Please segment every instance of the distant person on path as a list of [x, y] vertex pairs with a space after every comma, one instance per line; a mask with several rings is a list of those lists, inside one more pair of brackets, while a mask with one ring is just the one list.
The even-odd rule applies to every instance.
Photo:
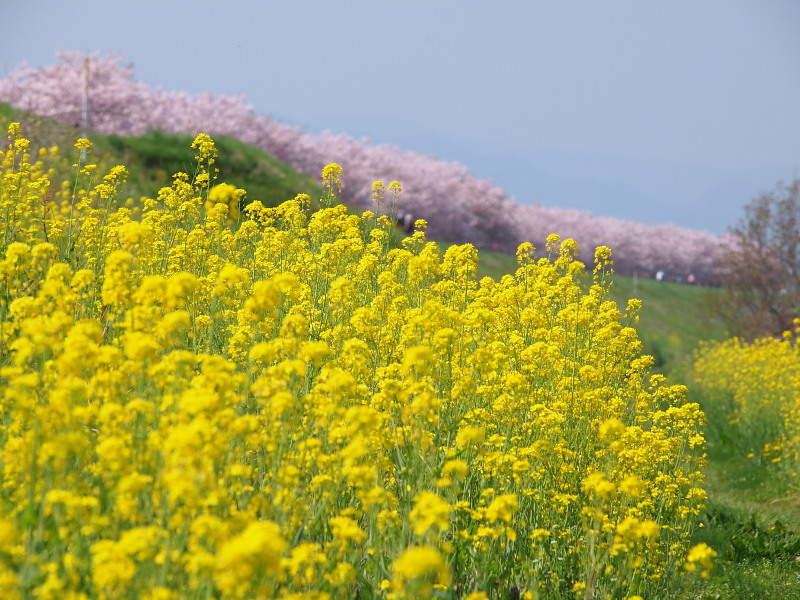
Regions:
[[414, 226], [415, 220], [410, 213], [401, 213], [403, 212], [397, 214], [396, 218], [396, 222], [398, 226], [402, 228], [405, 233], [410, 235], [414, 233], [415, 228]]

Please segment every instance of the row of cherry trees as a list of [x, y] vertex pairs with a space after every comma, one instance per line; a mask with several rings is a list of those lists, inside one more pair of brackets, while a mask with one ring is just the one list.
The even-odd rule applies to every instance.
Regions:
[[591, 261], [594, 247], [605, 244], [613, 249], [617, 271], [651, 277], [659, 270], [676, 280], [692, 274], [700, 281], [710, 278], [721, 251], [721, 239], [709, 233], [685, 229], [670, 225], [650, 226], [630, 221], [596, 217], [587, 212], [517, 204], [491, 181], [474, 177], [465, 166], [392, 146], [370, 144], [368, 140], [330, 133], [315, 136], [256, 112], [240, 97], [207, 93], [197, 95], [154, 88], [133, 78], [132, 71], [119, 56], [59, 51], [59, 63], [37, 69], [23, 65], [0, 81], [0, 99], [16, 108], [78, 126], [80, 122], [86, 64], [90, 102], [90, 127], [98, 132], [121, 135], [138, 135], [154, 129], [170, 133], [228, 135], [261, 148], [305, 174], [316, 178], [325, 164], [335, 161], [344, 167], [343, 201], [363, 209], [372, 208], [372, 182], [399, 180], [403, 186], [397, 209], [428, 221], [430, 238], [513, 252], [518, 244], [528, 240], [541, 249], [550, 232], [577, 240], [585, 261]]

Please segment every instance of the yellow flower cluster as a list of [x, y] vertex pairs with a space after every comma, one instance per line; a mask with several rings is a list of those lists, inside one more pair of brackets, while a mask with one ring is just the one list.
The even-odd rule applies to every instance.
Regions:
[[[225, 202], [207, 204], [216, 150], [209, 136], [197, 136], [198, 172], [174, 175], [173, 184], [145, 203], [140, 219], [108, 202], [125, 171], [115, 168], [92, 189], [76, 192], [68, 213], [42, 219], [34, 208], [47, 205], [49, 178], [30, 165], [20, 132], [12, 129], [10, 145], [1, 158], [0, 205], [6, 226], [0, 249], [0, 591], [3, 598], [329, 598], [348, 597], [421, 598], [436, 595], [505, 598], [512, 589], [530, 598], [617, 597], [661, 597], [683, 569], [693, 523], [702, 505], [703, 415], [679, 387], [650, 372], [632, 323], [609, 298], [602, 268], [587, 276], [573, 241], [550, 237], [544, 259], [521, 247], [518, 271], [499, 280], [475, 279], [477, 252], [471, 245], [450, 247], [444, 254], [420, 229], [393, 248], [393, 224], [385, 217], [349, 214], [340, 204], [309, 214], [309, 198], [302, 195], [273, 209], [251, 202], [236, 230], [228, 226]], [[332, 165], [323, 173], [328, 195], [335, 194], [342, 169]]]
[[239, 220], [241, 216], [240, 205], [243, 201], [246, 191], [227, 183], [221, 183], [212, 187], [209, 192], [205, 207], [207, 212], [216, 209], [216, 205], [220, 204], [224, 205], [218, 209], [227, 213], [229, 220], [234, 221]]
[[732, 435], [725, 436], [738, 444], [739, 452], [766, 463], [774, 463], [796, 482], [800, 476], [800, 347], [797, 342], [800, 331], [800, 320], [795, 320], [795, 334], [788, 332], [781, 338], [765, 338], [749, 343], [737, 338], [705, 345], [698, 351], [694, 365], [694, 376], [707, 405], [707, 410], [719, 412], [719, 420], [732, 430]]
[[689, 551], [685, 565], [686, 570], [691, 572], [697, 570], [698, 566], [702, 568], [702, 576], [707, 579], [710, 577], [710, 572], [713, 566], [713, 558], [718, 555], [714, 550], [705, 543], [701, 543], [692, 547]]

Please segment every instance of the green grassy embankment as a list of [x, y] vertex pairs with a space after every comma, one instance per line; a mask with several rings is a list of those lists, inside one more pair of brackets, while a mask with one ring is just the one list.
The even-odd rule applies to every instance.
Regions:
[[[194, 136], [165, 134], [153, 131], [141, 136], [120, 136], [91, 133], [92, 148], [88, 161], [97, 163], [99, 173], [103, 175], [111, 166], [122, 164], [128, 171], [127, 180], [118, 193], [121, 202], [131, 197], [136, 202], [142, 197], [156, 197], [160, 188], [171, 185], [173, 173], [179, 172], [194, 173], [196, 163], [191, 145]], [[219, 154], [216, 164], [220, 175], [216, 183], [224, 182], [247, 190], [245, 201], [259, 200], [266, 206], [275, 206], [304, 192], [312, 198], [312, 205], [316, 206], [322, 191], [316, 179], [300, 174], [265, 151], [230, 137], [214, 137]], [[31, 140], [33, 148], [59, 146], [61, 155], [72, 159], [77, 158], [77, 152], [72, 146], [81, 133], [78, 129], [58, 122], [15, 111], [6, 104], [0, 103], [0, 125], [15, 120], [21, 122], [25, 137]]]

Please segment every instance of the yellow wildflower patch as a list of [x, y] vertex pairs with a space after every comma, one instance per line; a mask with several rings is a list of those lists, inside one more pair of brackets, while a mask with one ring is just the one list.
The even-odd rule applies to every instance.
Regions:
[[[312, 214], [304, 194], [271, 209], [253, 201], [233, 220], [244, 194], [215, 183], [216, 148], [207, 134], [196, 137], [196, 175], [180, 173], [137, 213], [113, 202], [126, 171], [116, 166], [96, 185], [65, 187], [48, 176], [49, 151], [32, 164], [18, 127], [12, 127], [0, 163], [0, 415], [0, 587], [3, 597], [84, 598], [338, 598], [360, 592], [381, 598], [466, 597], [572, 597], [575, 591], [603, 598], [661, 593], [685, 563], [707, 568], [707, 554], [688, 552], [690, 532], [702, 505], [703, 413], [685, 399], [686, 389], [651, 376], [634, 328], [636, 302], [625, 316], [609, 298], [604, 270], [612, 263], [609, 249], [600, 247], [594, 272], [579, 262], [574, 241], [551, 236], [541, 259], [530, 244], [519, 247], [519, 270], [498, 280], [476, 278], [477, 250], [469, 245], [441, 248], [425, 239], [422, 222], [413, 235], [398, 245], [391, 220], [369, 213], [353, 215], [336, 202], [342, 167], [330, 164], [323, 173], [324, 208]], [[373, 187], [376, 205], [403, 192], [400, 183]], [[785, 446], [771, 439], [770, 453], [785, 455]]]

